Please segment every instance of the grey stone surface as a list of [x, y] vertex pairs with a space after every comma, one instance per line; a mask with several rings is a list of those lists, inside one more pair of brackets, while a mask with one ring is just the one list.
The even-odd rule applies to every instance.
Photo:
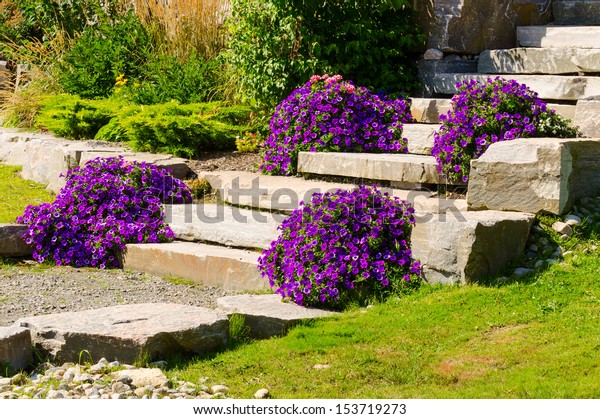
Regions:
[[426, 50], [424, 54], [424, 59], [427, 60], [440, 60], [444, 58], [444, 54], [443, 52], [439, 50], [434, 48], [429, 48], [431, 49]]
[[596, 26], [521, 26], [517, 28], [517, 34], [518, 46], [544, 48], [600, 48], [600, 27]]
[[[172, 175], [176, 178], [183, 179], [188, 175], [189, 169], [186, 159], [175, 157], [165, 154], [158, 154], [124, 151], [117, 154], [123, 156], [124, 160], [130, 162], [134, 161], [150, 163], [172, 171]], [[98, 157], [105, 157], [106, 149], [99, 152], [93, 151], [87, 151], [82, 153], [79, 165], [83, 165], [88, 161]]]
[[420, 60], [418, 63], [418, 77], [421, 84], [420, 94], [424, 97], [431, 97], [436, 93], [433, 87], [434, 83], [434, 79], [437, 74], [448, 73], [473, 73], [477, 72], [477, 61], [473, 60], [455, 60], [457, 61], [447, 60], [436, 61], [428, 60]]
[[439, 129], [440, 125], [438, 124], [413, 124], [405, 124], [403, 128], [403, 137], [407, 138], [408, 142], [408, 149], [409, 153], [430, 156], [434, 143], [434, 133]]
[[152, 359], [180, 352], [208, 353], [219, 349], [226, 345], [228, 337], [228, 321], [226, 315], [207, 309], [177, 304], [132, 304], [84, 311], [63, 313], [23, 318], [16, 321], [15, 326], [25, 327], [31, 330], [32, 340], [38, 350], [59, 362], [78, 362], [82, 351], [87, 351], [92, 359], [108, 358], [131, 364], [144, 353]]
[[138, 369], [132, 369], [117, 371], [114, 375], [115, 379], [122, 381], [124, 380], [130, 382], [130, 385], [137, 387], [144, 387], [148, 386], [156, 388], [166, 386], [168, 383], [168, 379], [160, 368], [140, 368]]
[[532, 212], [545, 211], [555, 214], [562, 214], [569, 211], [575, 199], [597, 196], [600, 192], [600, 178], [598, 174], [600, 167], [600, 139], [574, 139], [533, 138], [493, 144], [480, 158], [472, 161], [467, 200], [470, 209], [478, 210], [485, 209]]
[[451, 108], [451, 99], [425, 98], [411, 98], [411, 113], [416, 122], [430, 124], [439, 124], [439, 115], [447, 113]]
[[271, 242], [277, 238], [278, 234], [277, 227], [286, 217], [285, 215], [235, 207], [212, 204], [190, 204], [186, 205], [165, 205], [165, 219], [179, 240], [192, 241], [201, 241], [235, 247], [262, 249], [268, 247]]
[[257, 260], [261, 253], [197, 243], [181, 242], [172, 242], [170, 243], [148, 244], [128, 244], [123, 255], [123, 267], [159, 276], [173, 276], [188, 279], [210, 286], [218, 286], [224, 289], [233, 290], [262, 290], [268, 287], [268, 282], [260, 276], [257, 267]]
[[24, 239], [22, 239], [23, 234], [25, 234], [27, 230], [27, 226], [18, 224], [4, 224], [0, 223], [0, 256], [10, 257], [27, 256], [31, 255], [33, 250], [31, 245], [26, 244]]
[[298, 172], [324, 175], [347, 176], [364, 179], [379, 180], [386, 180], [400, 182], [428, 184], [434, 184], [445, 183], [438, 172], [435, 157], [429, 156], [406, 154], [383, 154], [361, 153], [318, 153], [300, 152], [298, 159]]
[[411, 239], [412, 249], [414, 257], [422, 262], [425, 279], [431, 283], [467, 283], [475, 281], [480, 278], [497, 274], [508, 264], [521, 255], [524, 250], [530, 228], [534, 218], [533, 214], [493, 211], [479, 211], [475, 212], [448, 212], [442, 216], [430, 219], [425, 222], [418, 222], [413, 229]]
[[570, 121], [572, 123], [569, 125], [574, 125], [573, 121], [576, 115], [576, 106], [574, 105], [563, 104], [551, 103], [547, 103], [547, 107], [554, 110], [558, 114], [564, 118]]
[[600, 49], [564, 48], [516, 48], [501, 50], [486, 50], [480, 54], [478, 65], [478, 73], [504, 74], [547, 74], [592, 73], [600, 72]]
[[600, 25], [600, 3], [596, 0], [581, 0], [573, 1], [557, 0], [553, 2], [553, 12], [555, 19], [555, 24], [560, 25]]
[[600, 138], [600, 100], [581, 100], [577, 102], [575, 117], [572, 123], [579, 128], [584, 136], [592, 138]]
[[[596, 96], [600, 96], [600, 77], [589, 77], [546, 75], [520, 75], [511, 75], [510, 78], [515, 80], [520, 83], [524, 84], [537, 93], [540, 98], [554, 100], [576, 100], [585, 99]], [[438, 74], [434, 78], [432, 87], [436, 93], [443, 94], [457, 94], [456, 83], [466, 80], [476, 79], [483, 82], [490, 78], [496, 77], [495, 75], [479, 74]]]
[[302, 307], [290, 302], [281, 302], [281, 296], [273, 294], [261, 295], [257, 295], [241, 294], [241, 295], [222, 297], [217, 300], [218, 308], [230, 315], [234, 313], [238, 313], [244, 316], [246, 325], [250, 328], [250, 335], [255, 338], [264, 339], [276, 336], [281, 336], [285, 334], [290, 326], [304, 319], [310, 319], [330, 316], [337, 313], [318, 309]]
[[0, 327], [0, 367], [7, 368], [8, 374], [15, 374], [19, 371], [29, 367], [33, 360], [33, 348], [30, 330], [22, 327], [11, 326], [13, 327]]

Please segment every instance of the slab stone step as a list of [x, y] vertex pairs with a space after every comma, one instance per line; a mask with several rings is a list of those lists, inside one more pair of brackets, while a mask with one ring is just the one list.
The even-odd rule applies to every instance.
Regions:
[[452, 107], [450, 99], [424, 98], [411, 98], [411, 113], [416, 122], [430, 124], [439, 124], [439, 115], [447, 113]]
[[555, 20], [555, 24], [560, 25], [600, 25], [600, 3], [596, 0], [589, 0], [567, 1], [559, 0], [553, 2], [553, 13]]
[[383, 154], [361, 153], [318, 153], [300, 152], [298, 159], [298, 172], [325, 175], [348, 176], [365, 179], [382, 180], [406, 183], [429, 184], [436, 184], [445, 183], [437, 169], [437, 165], [434, 157], [410, 154]]
[[507, 74], [546, 74], [595, 73], [600, 72], [600, 49], [566, 48], [516, 48], [501, 50], [488, 50], [481, 53], [479, 58], [478, 73]]
[[430, 283], [470, 283], [482, 278], [499, 274], [506, 265], [522, 255], [534, 217], [533, 214], [493, 211], [469, 211], [467, 212], [450, 212], [433, 217], [426, 222], [417, 222], [412, 232], [411, 244], [414, 257], [422, 262], [425, 280]]
[[191, 241], [200, 241], [219, 244], [234, 247], [261, 249], [266, 248], [278, 235], [277, 227], [287, 216], [277, 213], [264, 212], [257, 210], [212, 204], [187, 204], [183, 205], [165, 205], [166, 221], [174, 232], [178, 240]]
[[588, 139], [529, 138], [492, 144], [481, 157], [472, 161], [467, 198], [469, 208], [473, 210], [487, 209], [505, 211], [521, 211], [535, 213], [542, 211], [558, 214], [564, 214], [570, 210], [575, 199], [599, 196], [600, 189], [600, 138]]
[[600, 138], [600, 100], [582, 100], [577, 102], [575, 116], [573, 122], [573, 124], [579, 128], [585, 137], [596, 138]]
[[21, 238], [27, 232], [27, 226], [20, 224], [0, 224], [0, 256], [11, 257], [30, 256], [33, 250], [32, 246], [25, 243], [25, 240]]
[[0, 366], [2, 369], [1, 373], [5, 373], [4, 368], [7, 368], [8, 374], [15, 374], [19, 371], [28, 368], [31, 364], [33, 360], [33, 348], [30, 330], [26, 328], [14, 326], [8, 327], [0, 327]]
[[15, 326], [30, 329], [32, 342], [42, 355], [51, 357], [55, 362], [79, 362], [81, 352], [86, 350], [93, 360], [104, 358], [125, 363], [133, 363], [143, 354], [147, 354], [151, 360], [183, 352], [210, 353], [222, 348], [227, 344], [229, 322], [226, 314], [212, 310], [184, 305], [162, 304], [144, 304], [122, 305], [98, 309], [21, 318], [15, 322]]
[[135, 270], [164, 277], [173, 276], [192, 280], [208, 286], [218, 286], [224, 289], [240, 291], [245, 290], [263, 290], [268, 288], [268, 281], [262, 278], [257, 269], [259, 253], [250, 251], [198, 243], [182, 242], [150, 244], [128, 244], [123, 255], [123, 268]]
[[425, 155], [430, 156], [434, 143], [434, 133], [441, 128], [439, 124], [414, 124], [405, 124], [403, 128], [403, 137], [407, 138], [408, 142], [408, 151], [412, 154]]
[[552, 48], [552, 47], [561, 48], [600, 48], [600, 27], [594, 26], [519, 26], [517, 29], [517, 45], [525, 47]]
[[338, 313], [329, 311], [299, 306], [291, 302], [282, 302], [281, 296], [273, 294], [261, 295], [257, 295], [241, 294], [243, 295], [228, 296], [217, 299], [217, 304], [218, 308], [230, 315], [234, 313], [238, 313], [243, 315], [245, 319], [245, 325], [249, 327], [251, 337], [259, 339], [267, 339], [271, 337], [285, 335], [290, 327], [303, 320], [309, 319], [327, 317]]
[[[306, 180], [298, 177], [272, 176], [246, 172], [202, 172], [198, 176], [206, 178], [219, 193], [225, 202], [235, 205], [244, 205], [257, 208], [284, 210], [288, 212], [298, 207], [298, 203], [303, 200], [309, 202], [313, 192], [334, 192], [340, 189], [351, 189], [357, 186], [353, 184], [344, 184]], [[397, 186], [389, 188], [380, 188], [381, 190], [408, 202], [413, 205], [417, 213], [425, 215], [427, 214], [466, 210], [466, 200], [441, 198], [433, 192], [426, 190], [407, 190]], [[250, 200], [250, 195], [259, 196], [254, 203]], [[238, 192], [241, 188], [244, 194], [240, 197]], [[273, 214], [274, 220], [278, 216]]]
[[[554, 100], [569, 100], [573, 101], [583, 99], [600, 96], [600, 77], [589, 77], [546, 75], [522, 75], [512, 75], [504, 78], [513, 79], [527, 86], [538, 94], [540, 98]], [[475, 79], [485, 83], [487, 79], [496, 77], [496, 75], [482, 74], [477, 74], [443, 74], [437, 75], [434, 79], [434, 88], [437, 93], [442, 94], [457, 94], [456, 84], [463, 81]]]

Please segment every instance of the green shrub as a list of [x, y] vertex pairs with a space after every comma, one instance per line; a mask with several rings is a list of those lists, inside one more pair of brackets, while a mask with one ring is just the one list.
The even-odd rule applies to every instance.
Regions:
[[238, 78], [242, 98], [261, 107], [272, 107], [313, 74], [338, 73], [360, 85], [365, 86], [375, 91], [399, 92], [408, 91], [416, 85], [416, 72], [408, 56], [424, 45], [424, 36], [420, 33], [414, 20], [410, 0], [343, 1], [329, 2], [324, 6], [323, 2], [308, 0], [282, 1], [232, 0], [232, 17], [228, 23], [230, 38], [226, 57]]
[[76, 40], [71, 49], [65, 52], [60, 68], [59, 83], [65, 92], [78, 95], [84, 98], [99, 98], [106, 97], [113, 93], [115, 82], [121, 74], [130, 79], [139, 78], [142, 70], [151, 55], [152, 47], [150, 36], [135, 14], [131, 10], [123, 14], [117, 19], [94, 26], [88, 26]]
[[243, 153], [255, 153], [259, 152], [264, 145], [265, 139], [259, 135], [255, 133], [247, 132], [242, 136], [236, 138], [236, 147], [238, 152]]
[[99, 130], [111, 120], [115, 114], [116, 110], [123, 106], [123, 103], [113, 100], [108, 99], [102, 100], [92, 100], [82, 99], [77, 96], [62, 94], [46, 97], [41, 100], [41, 108], [36, 116], [35, 125], [37, 129], [49, 131], [55, 135], [75, 140], [90, 139], [94, 138]]

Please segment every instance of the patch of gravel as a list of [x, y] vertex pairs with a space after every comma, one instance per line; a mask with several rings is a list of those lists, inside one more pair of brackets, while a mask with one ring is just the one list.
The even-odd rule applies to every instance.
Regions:
[[175, 303], [210, 308], [215, 308], [217, 298], [238, 293], [234, 291], [227, 291], [217, 287], [207, 287], [197, 284], [171, 282], [165, 279], [141, 273], [117, 269], [109, 270], [99, 270], [87, 268], [29, 266], [0, 266], [0, 326], [10, 325], [19, 318], [23, 317], [71, 311], [77, 311], [124, 304], [151, 303]]
[[258, 153], [221, 152], [213, 152], [209, 153], [205, 153], [200, 159], [194, 160], [189, 160], [188, 165], [193, 172], [198, 173], [204, 171], [236, 171], [257, 172], [262, 160]]

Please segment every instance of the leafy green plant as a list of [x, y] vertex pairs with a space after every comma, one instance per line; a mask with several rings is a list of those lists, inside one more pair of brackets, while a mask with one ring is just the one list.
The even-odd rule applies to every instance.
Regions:
[[196, 178], [185, 182], [188, 187], [190, 188], [193, 198], [197, 199], [201, 199], [213, 192], [212, 186], [208, 180], [204, 178], [202, 179]]
[[324, 3], [314, 0], [295, 0], [291, 1], [275, 0], [262, 1], [254, 0], [232, 0], [232, 16], [228, 23], [230, 40], [225, 55], [239, 81], [241, 97], [262, 108], [272, 107], [313, 74], [336, 73], [343, 74], [357, 84], [368, 87], [375, 91], [400, 92], [409, 91], [416, 84], [416, 73], [409, 57], [411, 53], [424, 45], [424, 38], [414, 21], [411, 2], [407, 0], [352, 1], [348, 0]]
[[246, 320], [244, 315], [237, 313], [233, 313], [229, 318], [229, 328], [228, 332], [230, 343], [234, 345], [247, 342], [249, 340], [250, 332], [250, 327], [246, 325]]
[[248, 132], [240, 137], [236, 137], [236, 147], [238, 152], [245, 153], [255, 153], [259, 151], [264, 145], [264, 139], [259, 135], [255, 133]]

